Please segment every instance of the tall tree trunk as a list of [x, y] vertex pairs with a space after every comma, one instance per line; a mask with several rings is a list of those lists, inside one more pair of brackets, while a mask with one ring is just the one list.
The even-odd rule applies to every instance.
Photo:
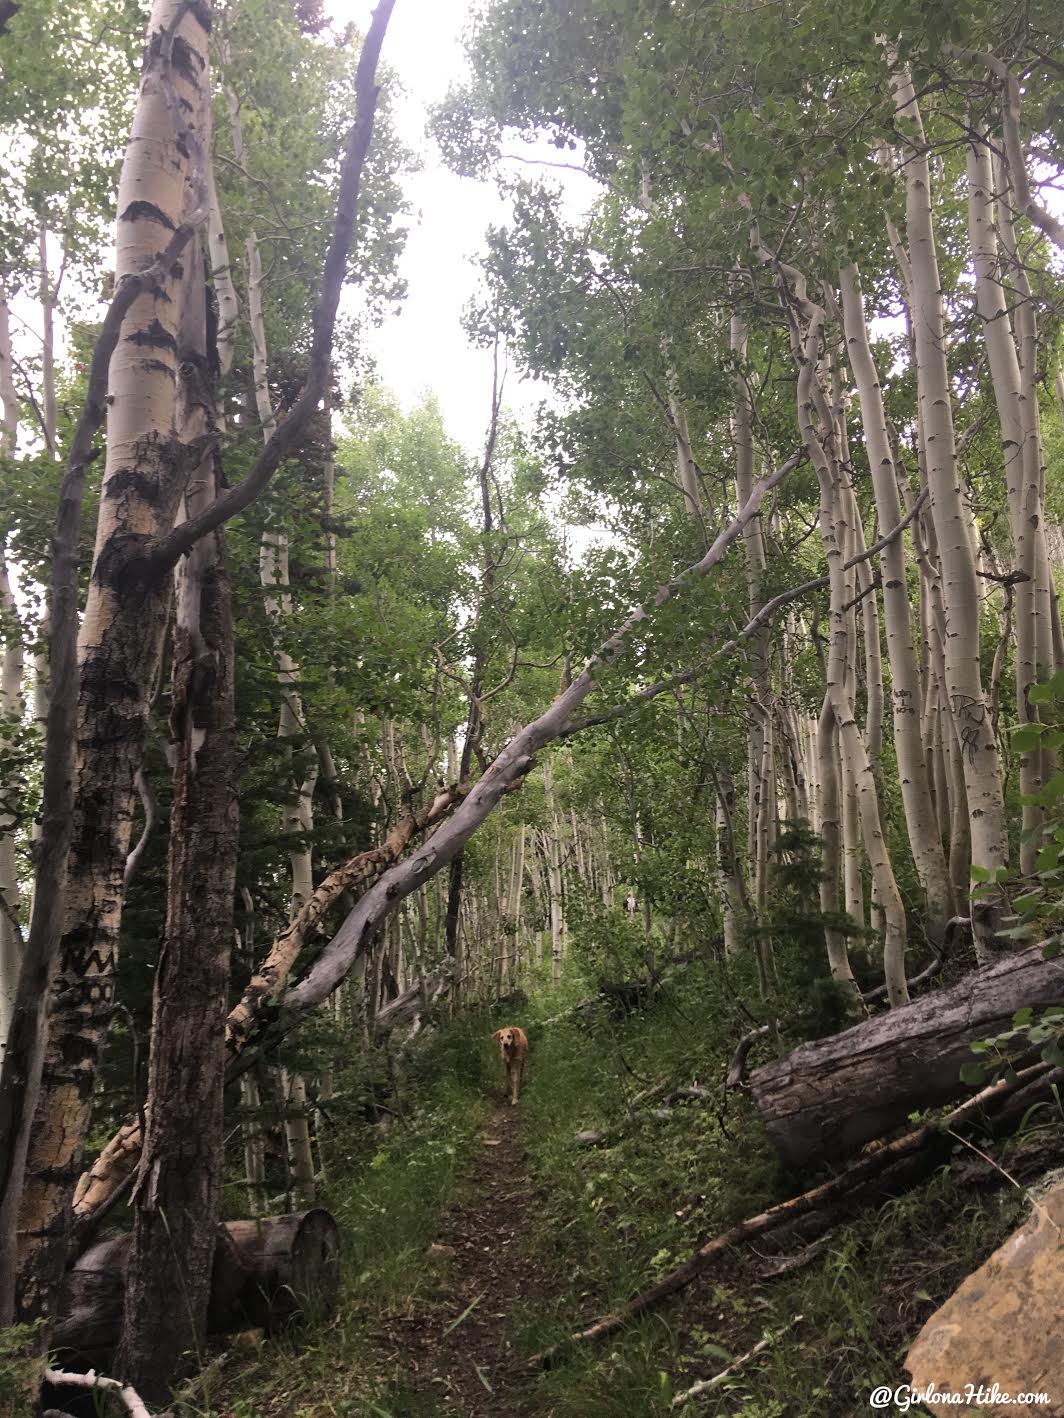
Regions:
[[[934, 812], [921, 733], [923, 695], [911, 621], [903, 539], [895, 538], [881, 551], [882, 589], [887, 649], [891, 680], [891, 706], [901, 794], [910, 846], [926, 904], [926, 927], [930, 940], [940, 942], [953, 907], [942, 844]], [[880, 382], [869, 342], [857, 266], [849, 265], [840, 273], [847, 351], [857, 388], [879, 524], [883, 530], [897, 525], [902, 515]]]
[[[15, 832], [16, 820], [4, 800], [11, 798], [18, 792], [19, 784], [15, 778], [0, 779], [0, 1057], [2, 1057], [14, 1007], [22, 958], [22, 938], [19, 923], [20, 895], [17, 868]], [[23, 712], [22, 678], [23, 664], [22, 631], [10, 585], [4, 547], [0, 541], [0, 640], [3, 650], [0, 666], [0, 713], [7, 723], [18, 724]], [[0, 724], [0, 749], [5, 747]]]
[[[1008, 274], [1010, 296], [1006, 298], [1006, 278], [998, 246], [997, 229], [1011, 230], [1004, 193], [998, 193], [999, 222], [995, 221], [994, 171], [984, 134], [968, 146], [968, 218], [976, 282], [976, 309], [982, 328], [1001, 433], [1008, 503], [1017, 571], [1021, 578], [1014, 588], [1016, 640], [1015, 682], [1017, 723], [1037, 722], [1037, 708], [1028, 700], [1028, 691], [1051, 659], [1048, 598], [1039, 588], [1038, 568], [1042, 521], [1041, 476], [1042, 463], [1036, 373], [1031, 363], [1035, 342], [1031, 340], [1027, 368], [1022, 370], [1011, 321], [1022, 334], [1034, 335], [1029, 289], [1010, 314], [1011, 291], [1016, 289], [1016, 270]], [[1021, 871], [1032, 872], [1039, 848], [1037, 835], [1044, 813], [1032, 799], [1042, 787], [1041, 756], [1037, 748], [1020, 751], [1019, 774], [1022, 803]]]
[[0, 278], [0, 455], [10, 457], [15, 454], [19, 416], [19, 401], [14, 379], [14, 361], [10, 327], [10, 311], [4, 282]]
[[[234, 700], [234, 635], [223, 532], [220, 528], [199, 542], [177, 567], [170, 726], [175, 758], [168, 871], [166, 928], [155, 976], [145, 1135], [134, 1196], [133, 1236], [127, 1271], [124, 1326], [117, 1360], [118, 1371], [147, 1399], [164, 1400], [171, 1383], [199, 1361], [203, 1353], [216, 1228], [220, 1220], [224, 1164], [223, 1089], [228, 982], [238, 841], [238, 762]], [[179, 435], [188, 443], [214, 429], [214, 399], [206, 334], [206, 288], [198, 243], [188, 256], [178, 348]], [[218, 495], [215, 455], [211, 450], [197, 470], [186, 495], [188, 515], [194, 515]]]
[[[971, 834], [973, 863], [991, 874], [1008, 865], [1008, 846], [999, 758], [980, 678], [979, 597], [969, 529], [957, 469], [942, 286], [936, 250], [928, 151], [917, 99], [910, 75], [902, 70], [894, 78], [895, 103], [907, 135], [903, 143], [909, 271], [912, 283], [912, 310], [920, 436], [926, 462], [931, 511], [942, 572], [943, 605], [946, 619], [945, 660], [948, 707], [960, 741]], [[1001, 897], [971, 900], [973, 931], [981, 958], [987, 958], [1001, 915]]]
[[[130, 839], [134, 777], [140, 762], [152, 685], [156, 675], [171, 592], [171, 576], [150, 573], [143, 552], [170, 532], [188, 475], [203, 453], [190, 456], [175, 432], [176, 347], [182, 270], [173, 264], [130, 308], [111, 364], [107, 451], [92, 575], [78, 642], [79, 719], [76, 740], [76, 791], [66, 885], [65, 917], [44, 1068], [20, 1217], [19, 1314], [24, 1321], [50, 1315], [63, 1266], [71, 1200], [88, 1126], [96, 1068], [113, 1002], [124, 867]], [[160, 228], [177, 232], [185, 220], [190, 171], [207, 115], [207, 15], [201, 8], [170, 0], [154, 0], [141, 91], [119, 186], [117, 276], [138, 275], [156, 258]], [[173, 131], [173, 109], [190, 116], [184, 134]], [[180, 49], [181, 63], [169, 63]]]
[[46, 229], [42, 222], [38, 234], [38, 291], [42, 328], [42, 430], [48, 455], [55, 458], [57, 448], [58, 418], [55, 370], [55, 292], [51, 283]]

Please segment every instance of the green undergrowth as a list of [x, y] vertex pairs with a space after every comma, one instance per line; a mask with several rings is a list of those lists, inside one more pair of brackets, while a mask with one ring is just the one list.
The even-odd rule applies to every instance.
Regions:
[[[561, 991], [540, 990], [527, 1006], [505, 1012], [531, 1036], [531, 1059], [521, 1103], [536, 1223], [522, 1241], [531, 1285], [522, 1285], [509, 1321], [514, 1354], [525, 1359], [625, 1301], [683, 1261], [701, 1242], [809, 1184], [781, 1171], [747, 1101], [723, 1093], [722, 1080], [736, 1027], [711, 965], [674, 971], [648, 1006], [621, 1017], [606, 1009], [557, 1019], [586, 987], [571, 979]], [[681, 1412], [771, 1418], [867, 1413], [872, 1387], [904, 1383], [903, 1356], [926, 1318], [994, 1248], [1022, 1214], [1025, 1200], [1015, 1188], [965, 1192], [944, 1168], [925, 1185], [832, 1231], [809, 1264], [773, 1279], [763, 1278], [756, 1254], [729, 1255], [679, 1297], [604, 1341], [571, 1353], [520, 1391], [513, 1418], [651, 1418], [672, 1413], [674, 1396], [771, 1336], [766, 1347], [715, 1390]], [[477, 1149], [478, 1129], [499, 1085], [488, 1036], [499, 1021], [477, 1011], [449, 1024], [421, 1055], [403, 1090], [411, 1109], [382, 1137], [365, 1130], [332, 1174], [328, 1198], [346, 1238], [343, 1289], [337, 1318], [267, 1341], [209, 1400], [185, 1412], [239, 1418], [363, 1415], [379, 1418], [437, 1418], [443, 1412], [409, 1386], [390, 1323], [447, 1287], [427, 1252], [443, 1211], [458, 1198]], [[658, 1097], [631, 1118], [634, 1095], [663, 1081], [669, 1090], [698, 1083], [711, 1094], [657, 1117]], [[606, 1132], [611, 1146], [581, 1149], [573, 1136], [585, 1128]]]
[[[619, 1020], [602, 1018], [591, 1028], [578, 1021], [531, 1029], [535, 1061], [525, 1098], [529, 1122], [529, 1144], [543, 1207], [543, 1227], [529, 1244], [538, 1261], [554, 1269], [559, 1292], [548, 1303], [525, 1310], [516, 1339], [524, 1354], [534, 1353], [620, 1305], [681, 1262], [704, 1241], [808, 1184], [781, 1171], [747, 1102], [733, 1097], [725, 1104], [722, 1082], [730, 1047], [712, 1021], [723, 1007], [712, 982], [695, 968], [676, 974], [651, 1008]], [[903, 1356], [926, 1318], [1001, 1240], [1023, 1210], [1022, 1198], [1012, 1189], [979, 1195], [962, 1192], [944, 1170], [924, 1186], [834, 1231], [809, 1265], [774, 1279], [760, 1279], [752, 1255], [728, 1256], [674, 1301], [594, 1346], [575, 1352], [537, 1381], [527, 1414], [571, 1418], [675, 1414], [671, 1399], [696, 1380], [718, 1373], [769, 1333], [771, 1343], [723, 1385], [684, 1406], [684, 1414], [740, 1414], [747, 1418], [866, 1413], [872, 1387], [904, 1383]], [[673, 1088], [696, 1082], [711, 1089], [711, 1099], [679, 1104], [665, 1117], [654, 1116], [655, 1101], [623, 1130], [631, 1098], [663, 1078]], [[573, 1143], [576, 1131], [602, 1130], [613, 1145], [582, 1150]]]
[[[420, 1297], [432, 1292], [440, 1277], [425, 1256], [446, 1207], [460, 1197], [482, 1119], [497, 1083], [486, 1017], [473, 1011], [451, 1024], [422, 1053], [403, 1083], [401, 1109], [389, 1128], [340, 1127], [327, 1146], [329, 1184], [320, 1202], [336, 1217], [343, 1239], [341, 1288], [335, 1317], [310, 1322], [264, 1340], [252, 1335], [237, 1337], [238, 1355], [224, 1367], [215, 1383], [176, 1407], [182, 1418], [351, 1418], [392, 1412], [381, 1404], [393, 1381], [387, 1362], [391, 1320], [408, 1313]], [[335, 1113], [342, 1120], [345, 1083], [357, 1094], [360, 1080], [340, 1078]]]

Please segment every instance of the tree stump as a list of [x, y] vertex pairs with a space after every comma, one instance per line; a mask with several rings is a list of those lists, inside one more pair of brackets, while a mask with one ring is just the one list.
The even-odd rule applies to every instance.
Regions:
[[335, 1307], [340, 1277], [340, 1236], [334, 1217], [321, 1207], [307, 1211], [264, 1219], [228, 1222], [225, 1229], [234, 1245], [247, 1278], [236, 1296], [235, 1305], [251, 1324], [269, 1330], [294, 1317], [313, 1309], [331, 1313]]

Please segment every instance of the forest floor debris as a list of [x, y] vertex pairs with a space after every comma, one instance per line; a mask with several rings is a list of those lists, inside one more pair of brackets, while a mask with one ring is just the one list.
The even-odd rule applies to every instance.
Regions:
[[470, 1418], [513, 1418], [525, 1411], [529, 1380], [512, 1348], [516, 1313], [534, 1299], [541, 1302], [555, 1284], [529, 1253], [526, 1241], [542, 1223], [524, 1146], [524, 1122], [520, 1110], [500, 1104], [486, 1117], [478, 1156], [463, 1191], [463, 1199], [444, 1216], [438, 1236], [429, 1249], [430, 1256], [444, 1265], [441, 1285], [433, 1297], [419, 1300], [410, 1316], [391, 1323], [385, 1342], [393, 1346], [392, 1364], [408, 1387], [436, 1398], [438, 1412]]

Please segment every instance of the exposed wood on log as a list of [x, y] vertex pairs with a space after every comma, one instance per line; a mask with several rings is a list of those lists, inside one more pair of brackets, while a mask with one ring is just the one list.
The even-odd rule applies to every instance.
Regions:
[[904, 1008], [873, 1018], [831, 1037], [801, 1045], [785, 1057], [752, 1072], [749, 1090], [777, 1152], [788, 1166], [809, 1166], [827, 1157], [839, 1157], [903, 1124], [913, 1109], [937, 1106], [964, 1093], [958, 1070], [971, 1057], [970, 1044], [1008, 1028], [1015, 1010], [1064, 1002], [1064, 957], [1046, 961], [1039, 945], [974, 972], [948, 989], [931, 992]]
[[[272, 1330], [314, 1305], [329, 1314], [334, 1306], [339, 1284], [340, 1233], [330, 1213], [318, 1207], [309, 1211], [255, 1220], [231, 1221], [220, 1228], [213, 1266], [208, 1329], [212, 1334], [250, 1325]], [[117, 1342], [122, 1319], [130, 1236], [124, 1235], [103, 1240], [86, 1252], [66, 1275], [60, 1299], [59, 1318], [53, 1332], [53, 1347], [65, 1355], [75, 1355], [83, 1362], [106, 1365]]]

